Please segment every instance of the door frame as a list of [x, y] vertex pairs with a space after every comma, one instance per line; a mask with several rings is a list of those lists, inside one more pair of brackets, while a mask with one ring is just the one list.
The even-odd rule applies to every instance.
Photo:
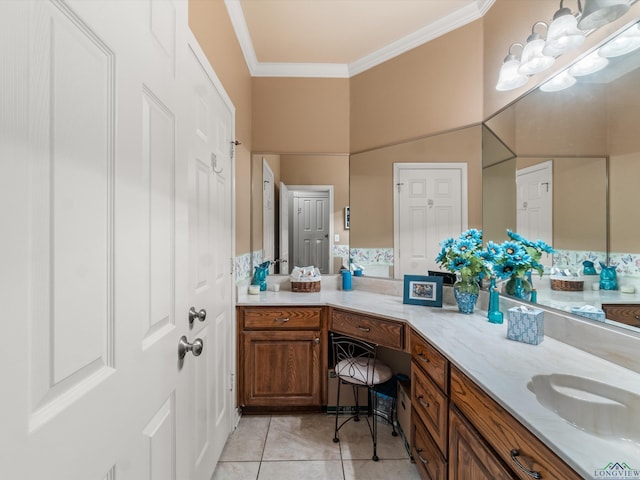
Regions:
[[[263, 209], [262, 216], [263, 223], [262, 227], [263, 243], [263, 261], [268, 258], [272, 262], [276, 260], [275, 255], [276, 248], [275, 241], [275, 206], [276, 202], [275, 195], [275, 179], [274, 174], [267, 161], [263, 156], [262, 158], [262, 180], [263, 184], [262, 193], [262, 205]], [[265, 197], [266, 185], [267, 181], [271, 183], [271, 223], [270, 227], [271, 239], [271, 251], [267, 253], [266, 245], [266, 241], [269, 231], [267, 219], [267, 206], [265, 202]], [[269, 267], [269, 274], [273, 274], [275, 269], [274, 262]], [[270, 177], [270, 181], [266, 179]]]
[[[333, 260], [334, 238], [334, 185], [287, 185], [288, 191], [288, 197], [287, 201], [289, 205], [289, 251], [289, 259], [295, 258], [291, 251], [293, 247], [293, 230], [291, 227], [293, 224], [292, 218], [293, 212], [292, 204], [294, 192], [327, 192], [329, 196], [329, 250], [328, 254], [329, 262], [329, 274], [333, 274]], [[290, 270], [294, 267], [290, 266]]]
[[468, 177], [467, 172], [468, 168], [468, 164], [464, 162], [435, 162], [431, 163], [427, 162], [394, 162], [393, 167], [393, 214], [394, 242], [393, 249], [394, 271], [394, 278], [400, 278], [396, 265], [398, 265], [400, 240], [399, 223], [400, 204], [399, 189], [397, 188], [399, 185], [400, 172], [405, 169], [435, 170], [446, 169], [459, 169], [461, 173], [461, 211], [463, 232], [468, 228]]

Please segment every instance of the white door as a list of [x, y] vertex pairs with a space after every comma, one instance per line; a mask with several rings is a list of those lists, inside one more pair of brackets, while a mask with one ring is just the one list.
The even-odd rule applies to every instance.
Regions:
[[200, 338], [204, 344], [202, 355], [193, 363], [188, 375], [190, 405], [185, 406], [191, 418], [186, 423], [192, 427], [190, 443], [191, 447], [192, 480], [209, 480], [233, 425], [235, 410], [233, 377], [235, 352], [232, 346], [235, 335], [231, 288], [232, 282], [232, 227], [231, 223], [233, 166], [234, 114], [232, 104], [222, 92], [215, 75], [197, 49], [189, 52], [188, 65], [189, 93], [186, 103], [189, 107], [188, 115], [191, 141], [189, 159], [189, 304], [199, 315], [193, 319], [191, 336]]
[[434, 260], [440, 251], [440, 242], [444, 239], [457, 236], [467, 228], [467, 189], [466, 164], [448, 163], [435, 163], [411, 164], [395, 163], [394, 168], [394, 183], [395, 187], [394, 200], [394, 278], [402, 278], [407, 274], [426, 275], [428, 271], [441, 269]]
[[[178, 339], [185, 334], [191, 342], [207, 325], [190, 330], [188, 321], [187, 164], [187, 135], [180, 135], [185, 99], [181, 56], [186, 56], [187, 2], [164, 0], [146, 2], [0, 1], [0, 47], [2, 56], [0, 198], [3, 222], [0, 303], [2, 310], [1, 334], [6, 340], [0, 352], [0, 374], [3, 378], [0, 447], [0, 478], [28, 480], [122, 479], [194, 479], [195, 467], [187, 461], [198, 444], [189, 436], [194, 425], [182, 421], [190, 396], [188, 377], [203, 360], [189, 354], [182, 363], [177, 358]], [[212, 320], [220, 315], [214, 306]]]
[[279, 218], [280, 229], [279, 236], [279, 261], [280, 268], [279, 273], [284, 274], [290, 273], [289, 258], [289, 190], [286, 184], [280, 181], [280, 198], [279, 209], [280, 207]]
[[[275, 260], [275, 238], [274, 233], [275, 222], [274, 201], [275, 189], [273, 173], [265, 159], [263, 157], [263, 259], [272, 261]], [[273, 263], [269, 268], [269, 273], [273, 275], [274, 271]]]
[[295, 266], [315, 266], [324, 274], [330, 273], [329, 268], [330, 258], [331, 212], [329, 192], [325, 191], [318, 192], [308, 191], [293, 191], [293, 260]]
[[[517, 170], [516, 174], [517, 196], [517, 232], [526, 238], [533, 240], [542, 240], [550, 245], [553, 244], [553, 197], [552, 160], [543, 163], [522, 169]], [[540, 263], [551, 266], [552, 256], [544, 253]]]

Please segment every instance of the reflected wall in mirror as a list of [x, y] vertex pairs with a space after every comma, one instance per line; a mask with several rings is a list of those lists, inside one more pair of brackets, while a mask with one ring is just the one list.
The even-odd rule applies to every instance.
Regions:
[[[350, 250], [354, 263], [364, 266], [365, 275], [379, 277], [397, 277], [394, 266], [397, 261], [394, 257], [394, 191], [395, 187], [393, 177], [394, 163], [466, 163], [468, 184], [467, 196], [468, 210], [468, 227], [480, 228], [482, 223], [481, 196], [482, 183], [481, 179], [482, 129], [481, 124], [468, 127], [369, 151], [352, 155], [350, 162], [350, 187], [351, 227]], [[432, 251], [426, 251], [427, 260], [435, 260], [440, 248], [437, 244]], [[442, 233], [434, 235], [438, 242], [450, 235]], [[423, 275], [428, 274], [425, 268]]]
[[288, 274], [294, 266], [309, 266], [303, 262], [312, 261], [326, 273], [337, 272], [342, 264], [348, 263], [349, 230], [345, 228], [344, 212], [349, 200], [349, 155], [275, 154], [263, 154], [257, 153], [252, 155], [251, 174], [251, 236], [252, 268], [268, 260], [275, 262], [271, 269], [271, 274]]
[[[635, 199], [640, 173], [640, 88], [640, 49], [633, 53], [609, 59], [609, 67], [595, 74], [579, 78], [573, 87], [557, 92], [532, 91], [487, 121], [483, 137], [483, 223], [485, 240], [503, 241], [507, 227], [525, 234], [517, 220], [525, 207], [518, 198], [520, 188], [516, 184], [517, 172], [549, 160], [552, 166], [552, 244], [558, 252], [553, 258], [554, 265], [581, 272], [583, 260], [592, 260], [600, 271], [599, 260], [616, 266], [620, 284], [640, 290], [640, 216]], [[640, 303], [640, 295], [623, 293], [619, 291], [596, 291], [590, 286], [598, 281], [598, 276], [585, 277], [584, 291], [578, 292], [550, 290], [546, 274], [544, 280], [536, 280], [539, 303], [567, 311], [587, 304], [600, 307], [602, 303]], [[547, 185], [537, 184], [536, 189], [545, 189]]]

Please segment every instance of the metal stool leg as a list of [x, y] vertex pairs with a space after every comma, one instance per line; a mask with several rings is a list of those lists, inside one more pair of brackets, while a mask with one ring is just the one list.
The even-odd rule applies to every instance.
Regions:
[[340, 396], [341, 386], [342, 382], [338, 377], [338, 385], [337, 392], [336, 405], [335, 422], [335, 426], [333, 442], [335, 443], [339, 442], [339, 439], [337, 435], [338, 433], [338, 424], [339, 418], [338, 420], [340, 405]]
[[372, 461], [378, 461], [379, 459], [377, 455], [377, 412], [378, 407], [377, 400], [377, 395], [374, 387], [372, 391], [373, 402], [373, 412], [372, 417], [373, 423], [372, 430], [373, 452]]

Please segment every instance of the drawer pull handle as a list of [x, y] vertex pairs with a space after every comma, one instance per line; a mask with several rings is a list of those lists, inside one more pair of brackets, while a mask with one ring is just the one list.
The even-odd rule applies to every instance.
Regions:
[[527, 475], [535, 479], [542, 479], [542, 475], [538, 472], [527, 469], [525, 466], [521, 464], [517, 457], [520, 455], [519, 450], [513, 449], [510, 453], [511, 458], [515, 466], [521, 471]]
[[284, 323], [289, 322], [290, 319], [288, 317], [286, 318], [276, 318], [275, 321]]
[[425, 403], [422, 399], [425, 397], [422, 395], [418, 395], [417, 398], [419, 402], [423, 407], [428, 408], [430, 405], [430, 403], [426, 402]]
[[429, 463], [427, 459], [424, 458], [419, 454], [424, 451], [422, 450], [424, 449], [420, 448], [414, 447], [419, 458], [421, 462], [425, 465], [426, 465]]
[[418, 355], [419, 359], [423, 361], [425, 363], [429, 363], [430, 361], [431, 360], [422, 353], [419, 353]]
[[370, 332], [370, 328], [366, 327], [358, 326], [356, 327], [361, 331], [366, 332]]

